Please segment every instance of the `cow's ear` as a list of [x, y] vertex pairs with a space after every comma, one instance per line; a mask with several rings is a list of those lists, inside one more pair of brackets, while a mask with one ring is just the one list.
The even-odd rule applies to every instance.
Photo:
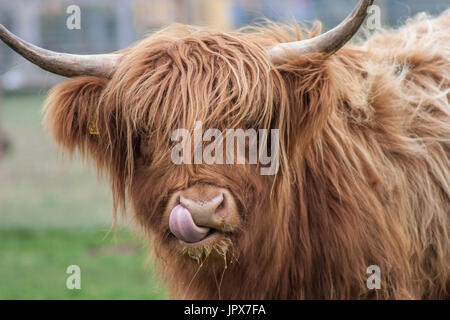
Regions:
[[91, 155], [94, 157], [103, 153], [101, 139], [99, 124], [98, 113], [101, 95], [104, 89], [107, 84], [108, 80], [95, 77], [78, 77], [66, 81], [56, 86], [51, 90], [45, 103], [44, 109], [45, 115], [44, 122], [46, 127], [53, 136], [57, 143], [70, 153], [78, 149], [85, 156]]

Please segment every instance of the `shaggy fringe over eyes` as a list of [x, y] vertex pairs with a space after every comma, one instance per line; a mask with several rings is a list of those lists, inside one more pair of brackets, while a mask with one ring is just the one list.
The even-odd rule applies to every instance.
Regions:
[[[287, 162], [287, 147], [290, 133], [288, 129], [290, 114], [288, 95], [281, 75], [271, 64], [265, 52], [264, 44], [260, 41], [264, 35], [256, 36], [239, 32], [233, 33], [216, 33], [192, 27], [180, 25], [174, 25], [147, 38], [128, 51], [118, 70], [105, 89], [102, 96], [102, 105], [113, 107], [111, 114], [121, 121], [117, 126], [126, 146], [127, 177], [132, 177], [136, 142], [143, 138], [150, 142], [152, 155], [151, 167], [156, 169], [166, 166], [172, 145], [171, 136], [175, 129], [183, 128], [192, 132], [195, 121], [202, 121], [204, 129], [211, 128], [224, 129], [280, 129], [280, 171], [285, 179], [285, 190], [289, 189], [290, 174]], [[195, 166], [186, 166], [191, 175], [195, 175]], [[118, 133], [108, 130], [109, 136], [115, 137]]]

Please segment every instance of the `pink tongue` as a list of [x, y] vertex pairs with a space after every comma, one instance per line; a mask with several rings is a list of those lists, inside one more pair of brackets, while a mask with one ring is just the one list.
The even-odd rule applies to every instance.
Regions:
[[169, 220], [169, 226], [172, 233], [179, 239], [190, 243], [199, 241], [206, 237], [207, 234], [211, 229], [197, 226], [194, 222], [190, 212], [185, 208], [181, 205], [178, 205], [172, 209]]

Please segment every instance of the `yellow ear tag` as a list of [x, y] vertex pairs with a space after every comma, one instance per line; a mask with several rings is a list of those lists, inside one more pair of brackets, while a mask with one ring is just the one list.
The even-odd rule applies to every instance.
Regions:
[[95, 121], [91, 119], [88, 124], [88, 126], [89, 134], [94, 135], [98, 135], [99, 133], [97, 129], [97, 127]]

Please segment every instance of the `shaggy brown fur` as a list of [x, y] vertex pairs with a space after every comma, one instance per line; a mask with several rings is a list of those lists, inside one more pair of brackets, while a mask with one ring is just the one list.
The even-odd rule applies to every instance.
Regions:
[[[300, 28], [274, 25], [247, 32], [222, 33], [175, 25], [151, 36], [128, 50], [111, 80], [89, 77], [74, 78], [54, 87], [47, 100], [45, 122], [58, 142], [69, 152], [79, 150], [110, 177], [116, 208], [130, 201], [137, 221], [147, 233], [174, 298], [280, 298], [284, 299], [407, 298], [450, 298], [450, 36], [450, 15], [449, 11], [434, 19], [421, 15], [395, 31], [384, 31], [359, 47], [348, 45], [332, 56], [316, 54], [291, 59], [281, 66], [272, 66], [266, 54], [264, 46], [305, 38]], [[170, 158], [172, 130], [179, 128], [192, 128], [195, 120], [202, 120], [204, 128], [280, 128], [280, 170], [276, 176], [261, 176], [255, 165], [174, 165]], [[174, 192], [197, 184], [212, 184], [229, 190], [238, 204], [242, 224], [223, 246], [205, 248], [206, 254], [200, 265], [188, 257], [170, 234], [166, 215], [168, 198]], [[370, 290], [366, 287], [367, 267], [374, 264], [381, 267], [381, 290]], [[96, 122], [99, 135], [89, 135], [88, 124]]]

